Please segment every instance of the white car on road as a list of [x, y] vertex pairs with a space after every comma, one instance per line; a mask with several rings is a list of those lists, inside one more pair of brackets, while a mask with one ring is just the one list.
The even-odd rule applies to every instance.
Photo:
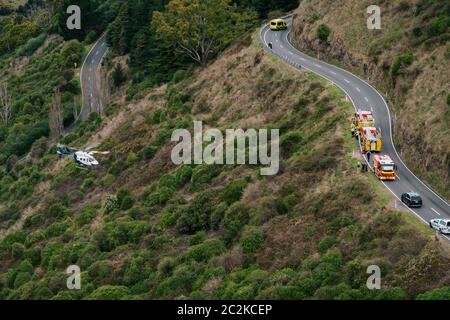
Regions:
[[432, 228], [436, 230], [443, 234], [450, 234], [450, 220], [446, 219], [432, 219], [429, 224], [431, 228]]

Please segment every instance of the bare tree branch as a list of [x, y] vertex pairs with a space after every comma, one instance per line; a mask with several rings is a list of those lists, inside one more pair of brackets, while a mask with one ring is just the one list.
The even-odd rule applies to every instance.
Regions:
[[5, 81], [0, 87], [0, 118], [2, 122], [6, 124], [11, 120], [12, 114], [12, 94], [9, 92], [8, 85]]
[[49, 111], [49, 119], [50, 135], [51, 141], [56, 142], [60, 138], [63, 133], [64, 128], [63, 123], [63, 113], [61, 105], [61, 96], [59, 90], [56, 90], [55, 95], [53, 96]]

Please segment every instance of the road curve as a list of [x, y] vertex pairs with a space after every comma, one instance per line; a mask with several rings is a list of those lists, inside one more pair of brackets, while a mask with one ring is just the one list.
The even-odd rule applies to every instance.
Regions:
[[80, 120], [86, 120], [91, 112], [99, 112], [102, 108], [100, 84], [100, 71], [101, 63], [108, 49], [105, 35], [103, 35], [93, 46], [86, 57], [81, 68], [80, 76], [80, 80], [82, 92], [82, 105], [79, 117]]
[[[448, 202], [426, 185], [408, 169], [401, 159], [394, 145], [392, 134], [392, 120], [388, 106], [384, 98], [375, 88], [365, 81], [345, 70], [304, 54], [291, 45], [288, 39], [292, 24], [292, 17], [287, 17], [289, 29], [285, 31], [271, 31], [268, 24], [261, 29], [260, 38], [266, 50], [276, 55], [285, 62], [298, 69], [306, 69], [315, 73], [333, 83], [344, 91], [352, 102], [356, 110], [369, 110], [373, 112], [377, 125], [382, 131], [383, 145], [382, 154], [388, 154], [394, 160], [398, 167], [398, 179], [394, 181], [382, 182], [387, 189], [399, 200], [403, 192], [417, 192], [423, 198], [423, 207], [416, 209], [407, 208], [428, 225], [430, 219], [437, 218], [450, 219], [450, 206]], [[272, 51], [268, 46], [269, 42], [273, 47]], [[445, 236], [449, 241], [450, 238]]]

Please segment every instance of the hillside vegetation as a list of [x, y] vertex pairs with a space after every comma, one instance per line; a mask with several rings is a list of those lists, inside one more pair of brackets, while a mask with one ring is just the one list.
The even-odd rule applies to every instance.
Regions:
[[[2, 299], [140, 299], [157, 298], [280, 299], [413, 298], [418, 294], [448, 283], [449, 261], [439, 243], [404, 220], [403, 214], [392, 210], [378, 199], [379, 193], [371, 187], [371, 177], [357, 173], [351, 153], [355, 146], [346, 129], [352, 108], [340, 91], [311, 74], [297, 72], [262, 51], [255, 39], [248, 37], [232, 47], [208, 67], [193, 74], [179, 73], [168, 85], [147, 91], [142, 98], [127, 105], [113, 105], [106, 111], [109, 115], [92, 133], [75, 140], [99, 144], [99, 148], [112, 151], [111, 156], [103, 159], [101, 169], [94, 171], [79, 171], [72, 162], [58, 161], [52, 152], [45, 155], [41, 162], [15, 167], [13, 172], [25, 182], [35, 176], [31, 172], [40, 171], [31, 199], [32, 206], [21, 228], [6, 232], [0, 246]], [[281, 173], [273, 177], [261, 177], [257, 166], [174, 166], [170, 160], [172, 128], [184, 127], [192, 130], [193, 119], [203, 121], [208, 127], [229, 128], [281, 128]], [[367, 265], [378, 264], [383, 270], [383, 289], [378, 291], [365, 290]], [[70, 291], [65, 288], [65, 268], [73, 263], [82, 268], [82, 290]], [[4, 226], [12, 225], [22, 211], [4, 207], [1, 216]], [[2, 194], [16, 194], [5, 189]]]
[[374, 84], [383, 93], [387, 93], [390, 106], [394, 112], [394, 124], [396, 143], [408, 167], [449, 200], [450, 196], [450, 76], [448, 70], [450, 55], [449, 31], [450, 23], [450, 1], [410, 0], [382, 1], [375, 3], [381, 7], [381, 30], [368, 30], [366, 20], [369, 16], [365, 10], [374, 2], [349, 0], [341, 1], [316, 1], [304, 0], [295, 12], [294, 31], [290, 37], [296, 46], [322, 58], [327, 59], [357, 73]]
[[[336, 87], [312, 74], [292, 69], [262, 49], [256, 32], [258, 19], [281, 14], [271, 10], [287, 10], [295, 6], [295, 0], [221, 1], [222, 6], [232, 7], [232, 18], [249, 17], [247, 31], [231, 26], [233, 38], [224, 37], [220, 30], [208, 30], [224, 42], [200, 64], [184, 54], [152, 24], [154, 16], [164, 17], [166, 1], [78, 1], [83, 9], [90, 9], [86, 29], [74, 34], [61, 30], [65, 16], [58, 10], [70, 1], [56, 0], [41, 6], [42, 13], [57, 12], [48, 23], [34, 22], [36, 15], [13, 13], [0, 19], [1, 30], [22, 29], [13, 48], [0, 54], [1, 80], [9, 83], [14, 103], [12, 119], [0, 127], [0, 281], [0, 299], [416, 299], [449, 298], [450, 274], [449, 247], [405, 212], [397, 211], [392, 198], [371, 175], [358, 172], [355, 165], [359, 161], [356, 143], [347, 130], [353, 107]], [[174, 143], [170, 141], [174, 129], [185, 128], [193, 132], [193, 121], [203, 120], [205, 129], [280, 128], [281, 154], [280, 172], [275, 176], [261, 176], [258, 165], [174, 165], [170, 157]], [[111, 98], [102, 115], [91, 113], [87, 121], [74, 123], [73, 111], [79, 108], [79, 63], [95, 39], [105, 31], [111, 48], [102, 68], [109, 80]], [[101, 165], [93, 170], [82, 170], [70, 159], [58, 159], [54, 145], [48, 141], [48, 116], [55, 92], [59, 93], [67, 132], [60, 141], [78, 148], [92, 146], [99, 150], [110, 150], [110, 155], [97, 155]], [[382, 271], [382, 289], [370, 291], [366, 286], [369, 265], [378, 265]], [[81, 290], [68, 290], [66, 268], [74, 264], [81, 268]], [[215, 1], [204, 1], [206, 14], [213, 12]], [[331, 28], [321, 26], [320, 37], [327, 40]], [[181, 10], [194, 1], [174, 0]], [[398, 72], [409, 60], [405, 55]]]

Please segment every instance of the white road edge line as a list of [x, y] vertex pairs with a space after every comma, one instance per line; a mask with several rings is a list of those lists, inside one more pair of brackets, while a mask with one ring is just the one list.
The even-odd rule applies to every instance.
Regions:
[[431, 208], [431, 210], [440, 216], [441, 215], [438, 211], [433, 208]]

